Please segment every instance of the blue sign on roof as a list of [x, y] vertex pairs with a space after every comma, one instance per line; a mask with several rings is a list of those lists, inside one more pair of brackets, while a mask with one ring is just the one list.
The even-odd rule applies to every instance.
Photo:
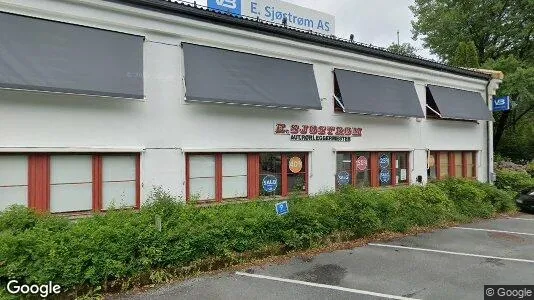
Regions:
[[511, 110], [511, 100], [510, 96], [506, 96], [504, 97], [494, 98], [493, 101], [493, 110], [494, 112], [501, 111], [507, 111]]

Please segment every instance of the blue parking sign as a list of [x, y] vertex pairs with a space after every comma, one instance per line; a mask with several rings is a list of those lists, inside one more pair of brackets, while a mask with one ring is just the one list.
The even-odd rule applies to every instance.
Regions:
[[276, 212], [279, 216], [288, 214], [288, 202], [286, 201], [278, 203], [277, 203], [275, 207], [276, 207]]

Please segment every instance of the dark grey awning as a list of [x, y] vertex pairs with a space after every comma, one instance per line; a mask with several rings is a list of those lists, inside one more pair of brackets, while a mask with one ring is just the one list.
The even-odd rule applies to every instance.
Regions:
[[429, 85], [428, 88], [442, 118], [469, 120], [482, 120], [493, 121], [493, 117], [482, 96], [481, 93], [438, 86]]
[[144, 41], [143, 37], [52, 21], [4, 13], [0, 13], [0, 88], [9, 88], [108, 96], [132, 98], [143, 98], [143, 45]]
[[291, 61], [244, 53], [191, 44], [183, 43], [185, 67], [186, 101], [193, 101], [238, 104], [261, 106], [309, 109], [321, 109], [321, 105], [312, 65]]
[[346, 112], [351, 113], [389, 116], [412, 117], [424, 118], [424, 114], [415, 89], [414, 82], [379, 76], [350, 71], [335, 69], [335, 74], [343, 103]]

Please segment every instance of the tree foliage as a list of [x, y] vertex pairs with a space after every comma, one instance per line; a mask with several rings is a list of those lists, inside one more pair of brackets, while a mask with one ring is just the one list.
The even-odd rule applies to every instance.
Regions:
[[424, 47], [430, 49], [431, 53], [438, 55], [443, 62], [462, 67], [477, 67], [481, 65], [485, 68], [503, 71], [506, 77], [499, 91], [499, 96], [511, 96], [514, 106], [512, 112], [496, 113], [494, 147], [504, 155], [512, 156], [519, 160], [533, 159], [533, 154], [529, 145], [534, 144], [534, 136], [529, 128], [534, 124], [534, 0], [415, 0], [415, 4], [410, 7], [416, 18], [412, 23], [413, 39], [422, 39]]
[[437, 55], [445, 61], [450, 62], [456, 52], [459, 42], [473, 41], [477, 49], [480, 60], [485, 61], [491, 58], [495, 60], [503, 56], [513, 55], [521, 60], [534, 61], [534, 0], [415, 0], [415, 5], [410, 7], [416, 19], [412, 23], [412, 31], [414, 39], [421, 38], [425, 48], [429, 48], [433, 54]]
[[479, 59], [477, 51], [475, 44], [472, 41], [468, 43], [464, 42], [460, 42], [458, 46], [454, 55], [451, 60], [451, 65], [461, 67], [465, 67], [476, 68], [480, 67]]
[[409, 56], [417, 56], [417, 48], [412, 45], [409, 43], [403, 43], [401, 44], [393, 43], [386, 49], [389, 51], [397, 54]]

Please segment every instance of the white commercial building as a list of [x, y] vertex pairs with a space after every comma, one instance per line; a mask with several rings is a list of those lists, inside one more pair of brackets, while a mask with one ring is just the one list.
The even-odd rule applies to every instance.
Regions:
[[21, 204], [45, 211], [73, 213], [104, 210], [112, 205], [139, 207], [157, 185], [184, 200], [221, 201], [256, 198], [260, 196], [286, 196], [292, 192], [314, 194], [348, 184], [359, 186], [390, 186], [421, 183], [448, 176], [469, 177], [488, 182], [492, 176], [492, 132], [491, 101], [500, 81], [488, 74], [399, 55], [330, 37], [162, 0], [71, 1], [67, 0], [0, 0], [0, 210], [12, 204]]

